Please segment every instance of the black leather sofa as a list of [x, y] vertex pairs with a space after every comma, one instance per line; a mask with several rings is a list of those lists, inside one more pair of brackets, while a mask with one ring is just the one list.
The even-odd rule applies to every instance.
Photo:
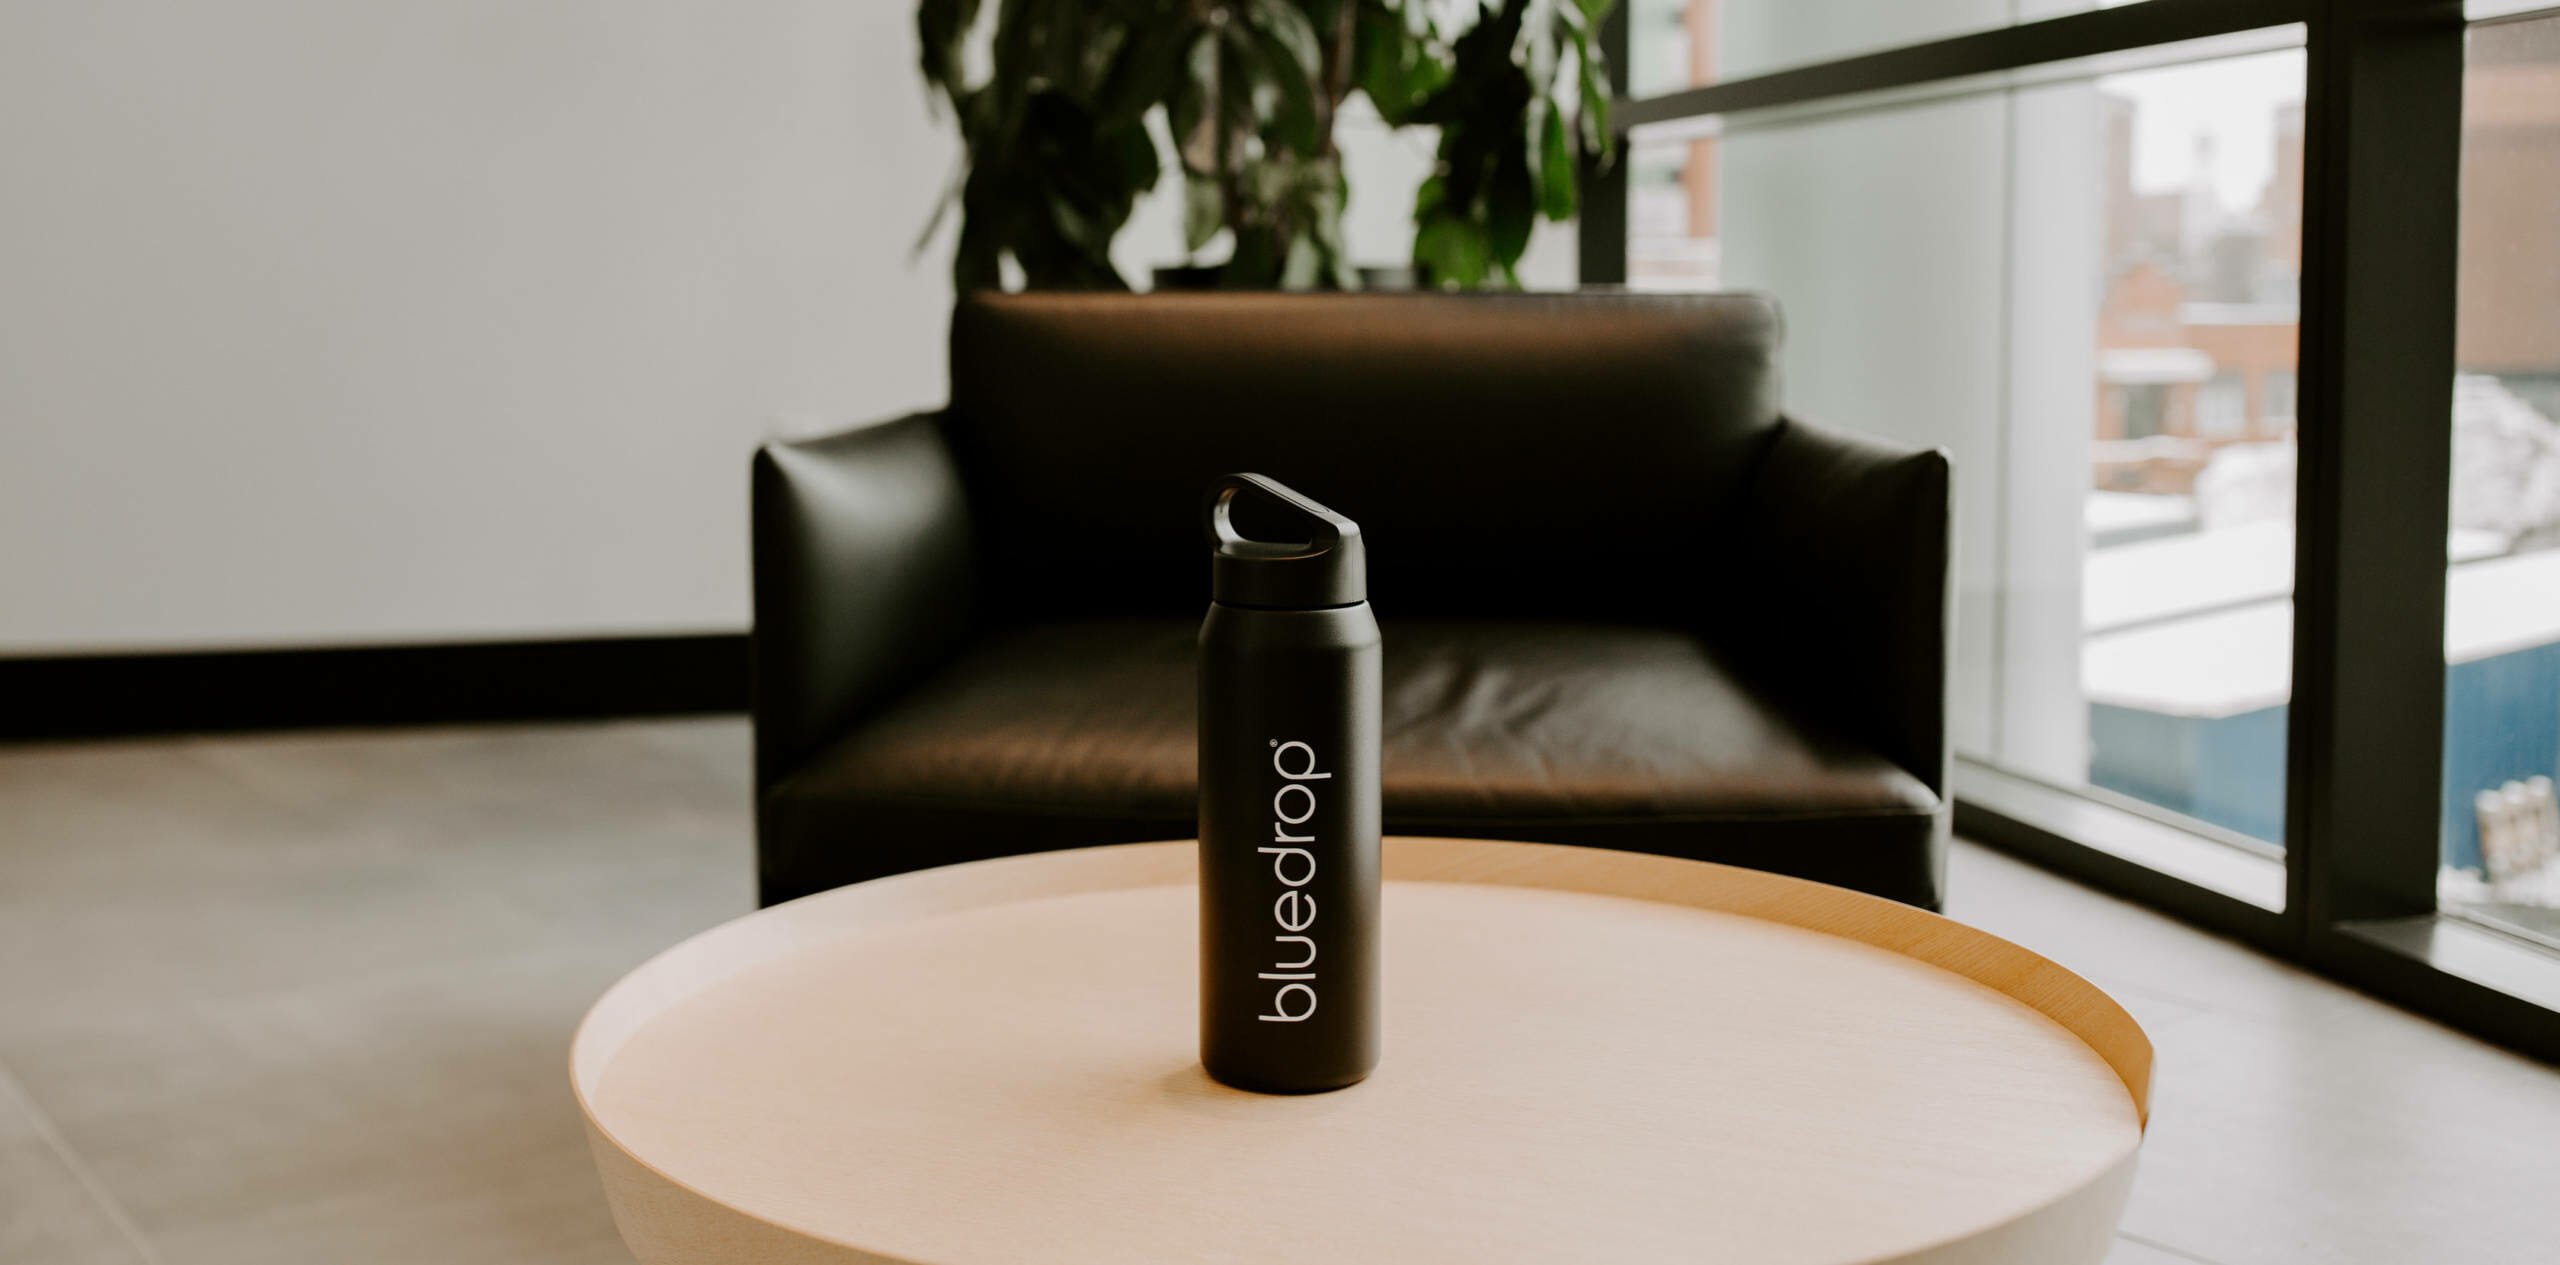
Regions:
[[982, 857], [1194, 833], [1194, 638], [1208, 595], [1198, 502], [1212, 476], [1242, 469], [1270, 474], [1355, 518], [1369, 543], [1372, 599], [1385, 633], [1385, 820], [1389, 832], [1521, 839], [1657, 852], [1779, 871], [1937, 907], [1947, 833], [1950, 493], [1947, 457], [1852, 441], [1785, 416], [1778, 405], [1776, 309], [1760, 296], [1121, 295], [970, 296], [953, 315], [948, 409], [763, 449], [753, 461], [755, 727], [760, 889], [767, 904], [870, 877]]

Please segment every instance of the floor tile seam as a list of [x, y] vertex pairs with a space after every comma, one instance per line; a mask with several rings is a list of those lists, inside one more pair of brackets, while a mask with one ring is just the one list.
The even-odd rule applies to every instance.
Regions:
[[149, 1265], [164, 1265], [162, 1257], [120, 1201], [116, 1199], [90, 1165], [76, 1152], [28, 1087], [4, 1066], [0, 1064], [0, 1092], [14, 1097], [23, 1105], [38, 1140], [44, 1144], [115, 1228], [118, 1235]]
[[2201, 1265], [2222, 1265], [2218, 1261], [2146, 1236], [2120, 1230], [2117, 1237], [2146, 1248]]

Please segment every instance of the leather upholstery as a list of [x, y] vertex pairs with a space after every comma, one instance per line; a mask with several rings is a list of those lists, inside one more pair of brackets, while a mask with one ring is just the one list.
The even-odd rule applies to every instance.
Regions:
[[1362, 521], [1387, 651], [1386, 813], [1389, 829], [1624, 847], [1777, 869], [1936, 906], [1945, 838], [1949, 486], [1944, 454], [1899, 452], [1827, 434], [1776, 411], [1774, 308], [1755, 296], [972, 296], [954, 314], [952, 408], [760, 453], [754, 475], [760, 872], [767, 902], [865, 878], [982, 856], [1193, 833], [1192, 641], [1206, 597], [1207, 563], [1195, 516], [1200, 487], [1230, 469], [1269, 472]]
[[1151, 297], [1049, 293], [964, 300], [953, 319], [950, 430], [986, 533], [990, 583], [1005, 589], [1006, 607], [1048, 617], [1147, 609], [1197, 615], [1206, 563], [1194, 507], [1210, 479], [1237, 469], [1268, 474], [1359, 521], [1369, 547], [1370, 589], [1382, 613], [1677, 619], [1695, 610], [1703, 581], [1728, 557], [1718, 522], [1776, 425], [1774, 308], [1751, 295], [1274, 295], [1198, 293]]
[[1739, 544], [1751, 563], [1738, 588], [1754, 600], [1726, 605], [1710, 633], [1783, 688], [1784, 694], [1923, 778], [1934, 793], [1945, 794], [1951, 755], [1947, 734], [1952, 646], [1952, 469], [1943, 451], [1908, 453], [1828, 433], [1789, 419], [1782, 425], [1760, 466], [1740, 516]]
[[[1569, 842], [1726, 859], [1756, 855], [1745, 848], [1718, 848], [1712, 835], [1737, 845], [1839, 816], [1924, 846], [1938, 808], [1937, 795], [1906, 769], [1789, 715], [1729, 672], [1700, 640], [1670, 629], [1501, 621], [1389, 621], [1385, 626], [1385, 817], [1390, 832], [1495, 837], [1575, 822]], [[831, 825], [900, 821], [900, 828], [870, 826], [860, 847], [820, 846], [803, 860], [833, 884], [1020, 848], [1025, 837], [1049, 847], [1191, 835], [1194, 818], [1196, 621], [1169, 617], [1041, 624], [994, 634], [772, 788], [770, 809], [785, 838], [825, 839]], [[1858, 830], [1840, 834], [1841, 873], [1854, 873]], [[957, 841], [946, 819], [957, 812], [978, 827]]]
[[751, 479], [755, 619], [751, 692], [759, 783], [769, 783], [822, 740], [901, 688], [966, 631], [974, 586], [971, 528], [957, 474], [935, 415], [917, 415], [800, 443], [768, 445], [754, 457]]

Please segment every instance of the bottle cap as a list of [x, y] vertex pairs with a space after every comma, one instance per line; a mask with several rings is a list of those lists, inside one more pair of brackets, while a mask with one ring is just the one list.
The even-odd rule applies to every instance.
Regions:
[[[1227, 605], [1267, 609], [1300, 610], [1348, 606], [1366, 601], [1365, 553], [1358, 524], [1268, 477], [1242, 472], [1221, 477], [1211, 485], [1204, 509], [1205, 524], [1213, 544], [1212, 583], [1214, 601]], [[1234, 524], [1239, 499], [1247, 501], [1248, 519], [1290, 539], [1247, 539]]]

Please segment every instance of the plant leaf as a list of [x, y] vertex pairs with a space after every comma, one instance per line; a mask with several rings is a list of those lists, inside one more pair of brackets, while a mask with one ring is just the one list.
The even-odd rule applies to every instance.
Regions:
[[1120, 195], [1131, 202], [1136, 195], [1153, 189], [1161, 175], [1161, 164], [1154, 138], [1142, 121], [1131, 121], [1112, 134], [1112, 148], [1117, 159]]
[[1142, 34], [1122, 45], [1096, 96], [1097, 113], [1104, 126], [1113, 127], [1138, 121], [1151, 109], [1168, 101], [1185, 70], [1184, 48], [1197, 36], [1197, 25], [1185, 22], [1161, 22], [1146, 27]]
[[1251, 0], [1244, 13], [1250, 25], [1282, 50], [1299, 77], [1310, 83], [1322, 72], [1322, 56], [1320, 42], [1304, 10], [1288, 0]]
[[1615, 0], [1579, 0], [1590, 24], [1590, 29], [1575, 33], [1576, 77], [1579, 83], [1580, 107], [1578, 123], [1584, 147], [1605, 161], [1615, 154], [1615, 134], [1610, 124], [1612, 84], [1606, 57], [1593, 41], [1590, 33], [1614, 5]]
[[1537, 212], [1537, 197], [1529, 164], [1529, 149], [1526, 135], [1515, 133], [1497, 161], [1486, 192], [1485, 220], [1488, 232], [1488, 247], [1493, 260], [1507, 271], [1525, 252]]
[[1275, 99], [1269, 110], [1267, 134], [1291, 151], [1312, 156], [1319, 144], [1314, 92], [1322, 64], [1316, 37], [1303, 12], [1283, 0], [1256, 0], [1249, 10], [1255, 38], [1257, 79], [1273, 89]]
[[1437, 45], [1437, 33], [1427, 18], [1428, 5], [1417, 3], [1409, 13], [1390, 1], [1366, 0], [1356, 15], [1353, 79], [1389, 126], [1401, 126], [1412, 121], [1413, 112], [1449, 81], [1449, 69]]
[[1186, 253], [1196, 253], [1205, 247], [1225, 225], [1225, 208], [1219, 184], [1215, 177], [1199, 174], [1187, 174], [1184, 183], [1184, 233]]
[[1219, 81], [1218, 68], [1220, 40], [1216, 29], [1200, 29], [1184, 56], [1183, 68], [1167, 110], [1174, 142], [1186, 170], [1204, 172], [1212, 169], [1215, 155], [1214, 108]]
[[1239, 234], [1232, 253], [1219, 278], [1222, 288], [1241, 289], [1266, 289], [1275, 287], [1280, 281], [1285, 261], [1280, 244], [1267, 226], [1259, 226]]
[[1287, 247], [1278, 282], [1280, 288], [1287, 290], [1304, 290], [1313, 288], [1328, 271], [1322, 250], [1312, 233], [1301, 232], [1292, 236]]
[[1441, 210], [1446, 200], [1445, 182], [1436, 174], [1425, 178], [1417, 190], [1415, 214], [1417, 225], [1435, 215]]
[[1355, 289], [1355, 280], [1348, 249], [1342, 233], [1342, 216], [1347, 204], [1347, 187], [1338, 158], [1313, 168], [1304, 186], [1304, 210], [1299, 231], [1318, 248], [1321, 274], [1314, 283], [1337, 289]]
[[1576, 212], [1578, 199], [1578, 179], [1573, 151], [1562, 114], [1549, 103], [1543, 110], [1541, 126], [1542, 140], [1539, 176], [1543, 212], [1550, 221], [1564, 221], [1572, 218]]
[[1414, 261], [1432, 286], [1466, 288], [1480, 285], [1486, 276], [1488, 253], [1481, 224], [1445, 213], [1435, 215], [1422, 223], [1416, 235]]
[[966, 88], [963, 82], [965, 44], [978, 16], [979, 0], [919, 0], [916, 16], [921, 69], [928, 86], [941, 90], [957, 104], [957, 96]]

